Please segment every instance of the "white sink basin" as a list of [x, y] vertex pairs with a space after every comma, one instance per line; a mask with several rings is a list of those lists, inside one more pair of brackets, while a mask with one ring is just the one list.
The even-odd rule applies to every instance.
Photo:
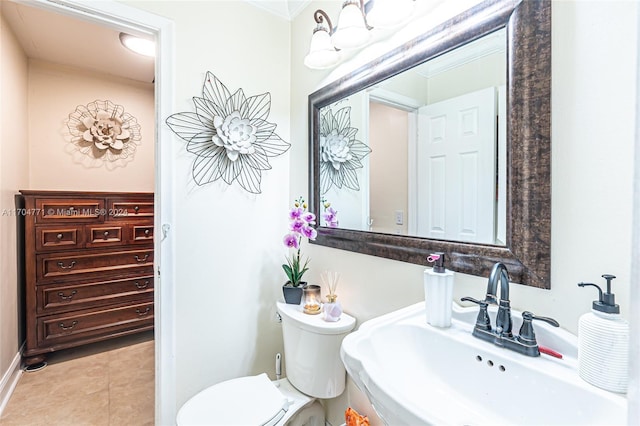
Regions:
[[[419, 303], [363, 323], [358, 330], [344, 338], [341, 349], [341, 357], [348, 373], [360, 390], [364, 392], [382, 420], [389, 425], [421, 425], [425, 424], [480, 425], [516, 424], [521, 425], [598, 425], [626, 424], [627, 404], [625, 396], [604, 391], [583, 381], [577, 373], [577, 338], [565, 330], [552, 327], [540, 322], [534, 323], [538, 343], [561, 353], [564, 357], [560, 359], [543, 354], [539, 357], [529, 357], [494, 345], [473, 337], [471, 333], [478, 311], [477, 307], [463, 308], [454, 303], [452, 326], [446, 329], [432, 327], [426, 323], [424, 303]], [[512, 311], [515, 335], [521, 323], [521, 312]], [[495, 324], [495, 311], [492, 310], [492, 323]]]

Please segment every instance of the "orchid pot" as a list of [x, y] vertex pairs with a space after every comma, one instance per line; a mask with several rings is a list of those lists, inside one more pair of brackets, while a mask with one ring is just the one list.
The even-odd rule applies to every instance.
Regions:
[[299, 305], [301, 302], [303, 294], [303, 289], [307, 286], [307, 282], [302, 282], [298, 283], [298, 286], [294, 286], [289, 280], [282, 287], [284, 299], [285, 299], [285, 303], [290, 304]]

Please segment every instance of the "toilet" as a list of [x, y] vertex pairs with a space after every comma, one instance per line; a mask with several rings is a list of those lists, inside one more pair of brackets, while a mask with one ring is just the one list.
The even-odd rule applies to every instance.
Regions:
[[303, 313], [300, 306], [277, 302], [277, 310], [282, 320], [284, 348], [287, 378], [274, 381], [270, 381], [266, 373], [233, 379], [208, 387], [192, 397], [179, 410], [176, 420], [178, 426], [207, 425], [256, 425], [325, 426], [324, 410], [317, 398], [325, 399], [339, 396], [345, 389], [346, 372], [339, 356], [342, 339], [355, 327], [355, 318], [343, 313], [338, 322], [325, 322], [320, 315], [310, 315]]

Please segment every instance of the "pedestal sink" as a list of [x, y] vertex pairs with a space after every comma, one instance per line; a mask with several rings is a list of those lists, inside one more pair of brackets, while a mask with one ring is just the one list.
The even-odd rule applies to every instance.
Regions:
[[[563, 354], [562, 360], [542, 353], [541, 357], [528, 357], [475, 338], [471, 335], [478, 307], [463, 308], [454, 303], [451, 328], [442, 329], [430, 326], [426, 321], [424, 303], [419, 303], [363, 323], [358, 330], [344, 338], [341, 349], [341, 357], [349, 376], [367, 397], [382, 420], [389, 425], [515, 425], [603, 425], [626, 424], [627, 406], [626, 396], [602, 390], [587, 383], [580, 378], [577, 371], [577, 338], [563, 329], [536, 323], [535, 328], [538, 344]], [[520, 328], [521, 312], [512, 311], [515, 333]]]

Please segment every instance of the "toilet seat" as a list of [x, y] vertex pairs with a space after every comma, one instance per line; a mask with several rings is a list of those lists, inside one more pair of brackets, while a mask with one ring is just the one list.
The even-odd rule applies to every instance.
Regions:
[[285, 415], [289, 408], [290, 402], [269, 379], [266, 373], [255, 376], [250, 376], [229, 380], [209, 387], [198, 393], [183, 405], [179, 411], [176, 419], [178, 425], [258, 425], [271, 426], [277, 424]]

